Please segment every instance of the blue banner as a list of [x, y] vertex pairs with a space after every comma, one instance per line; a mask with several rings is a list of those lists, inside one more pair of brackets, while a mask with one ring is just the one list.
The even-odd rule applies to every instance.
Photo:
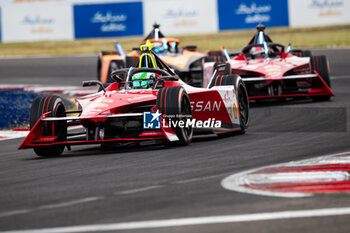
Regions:
[[244, 29], [255, 28], [256, 25], [260, 23], [268, 27], [281, 26], [289, 26], [288, 13], [288, 0], [239, 0], [241, 1], [233, 0], [218, 0], [218, 8], [219, 26], [219, 30]]
[[74, 16], [75, 38], [85, 38], [108, 37], [114, 37], [136, 35], [143, 35], [143, 17], [142, 2], [125, 2], [123, 3], [101, 4], [77, 5], [74, 6]]

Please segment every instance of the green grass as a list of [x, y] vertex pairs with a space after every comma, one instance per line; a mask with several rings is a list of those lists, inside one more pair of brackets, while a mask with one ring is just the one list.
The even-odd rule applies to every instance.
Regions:
[[[121, 38], [95, 39], [84, 39], [72, 41], [54, 41], [32, 42], [10, 43], [4, 43], [0, 44], [0, 56], [27, 55], [48, 55], [83, 54], [96, 54], [103, 50], [114, 50], [113, 42], [117, 41], [121, 43], [125, 51], [129, 51], [134, 47], [138, 46], [144, 37], [123, 37]], [[290, 42], [293, 48], [319, 48], [342, 47], [350, 47], [350, 25], [343, 25], [341, 26], [318, 27], [293, 29], [287, 28], [272, 28], [265, 30], [274, 41], [286, 45]], [[207, 51], [208, 50], [217, 50], [222, 45], [229, 49], [238, 50], [246, 45], [256, 30], [235, 30], [209, 34], [187, 35], [177, 36], [180, 40], [182, 45], [192, 44], [197, 45], [199, 50]]]

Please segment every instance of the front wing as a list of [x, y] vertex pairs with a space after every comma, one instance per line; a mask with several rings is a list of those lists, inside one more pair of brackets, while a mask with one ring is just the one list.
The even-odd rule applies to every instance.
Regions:
[[[295, 75], [285, 76], [281, 79], [273, 79], [266, 77], [244, 77], [243, 80], [245, 83], [248, 91], [249, 99], [263, 99], [268, 98], [291, 97], [301, 97], [324, 96], [334, 96], [334, 93], [328, 85], [318, 73], [314, 70], [314, 74], [309, 74]], [[274, 85], [274, 83], [281, 84], [281, 88], [279, 90], [279, 86]], [[317, 80], [318, 86], [313, 85]], [[260, 89], [256, 87], [266, 87]], [[306, 84], [303, 87], [303, 83]]]
[[[179, 140], [174, 132], [171, 127], [164, 128], [152, 130], [145, 130], [141, 129], [138, 135], [131, 137], [127, 137], [104, 139], [98, 133], [92, 138], [87, 137], [83, 137], [86, 132], [83, 127], [79, 127], [82, 121], [87, 120], [93, 121], [95, 122], [128, 117], [129, 118], [141, 117], [144, 114], [142, 113], [113, 114], [105, 116], [89, 118], [71, 117], [49, 117], [50, 112], [46, 112], [48, 113], [43, 114], [31, 130], [18, 149], [24, 149], [38, 147], [60, 145], [64, 144], [68, 146], [71, 145], [96, 144], [106, 143], [111, 142], [137, 142], [155, 140], [162, 140], [175, 141]], [[75, 127], [68, 127], [68, 132], [66, 140], [62, 141], [59, 141], [57, 136], [46, 136], [42, 134], [44, 124], [49, 124], [57, 121], [66, 121], [68, 125], [74, 125]], [[80, 135], [76, 133], [69, 133], [72, 131], [78, 126], [82, 131]]]

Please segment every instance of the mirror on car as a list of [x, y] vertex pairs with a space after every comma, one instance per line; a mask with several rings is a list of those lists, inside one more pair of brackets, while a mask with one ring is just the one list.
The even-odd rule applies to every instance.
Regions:
[[112, 74], [111, 76], [115, 81], [120, 82], [124, 80], [125, 79], [117, 74]]
[[286, 53], [289, 53], [291, 50], [291, 44], [289, 42], [286, 50]]

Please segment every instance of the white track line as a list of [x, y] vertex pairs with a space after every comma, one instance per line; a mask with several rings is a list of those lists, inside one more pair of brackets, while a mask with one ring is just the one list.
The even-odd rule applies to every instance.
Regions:
[[136, 193], [150, 190], [164, 187], [164, 185], [156, 185], [152, 186], [149, 186], [135, 189], [127, 190], [113, 193], [116, 195], [123, 195], [132, 194]]
[[331, 76], [331, 80], [344, 79], [350, 78], [350, 75], [340, 75], [336, 76]]
[[4, 217], [8, 217], [10, 216], [24, 214], [33, 212], [39, 210], [43, 210], [59, 208], [71, 206], [99, 200], [103, 199], [103, 197], [89, 197], [81, 199], [71, 201], [58, 203], [54, 204], [45, 205], [37, 207], [38, 208], [28, 209], [16, 210], [0, 213], [0, 218]]
[[170, 184], [184, 184], [194, 182], [210, 179], [222, 177], [225, 175], [222, 174], [218, 174], [220, 175], [215, 175], [203, 177], [194, 178], [185, 180], [175, 181]]
[[30, 211], [31, 210], [22, 209], [24, 210], [19, 210], [11, 211], [0, 213], [0, 218], [2, 217], [6, 217], [15, 215], [29, 213]]
[[87, 197], [89, 198], [85, 198], [71, 201], [65, 202], [55, 204], [45, 205], [38, 208], [40, 209], [52, 209], [57, 208], [66, 207], [70, 206], [84, 203], [91, 202], [103, 199], [102, 197]]
[[257, 213], [253, 214], [235, 215], [214, 216], [202, 217], [186, 218], [162, 220], [157, 220], [133, 222], [115, 223], [103, 224], [87, 225], [51, 228], [8, 231], [4, 231], [0, 233], [66, 233], [89, 232], [115, 231], [120, 230], [127, 230], [146, 229], [155, 228], [178, 227], [196, 225], [218, 224], [227, 223], [249, 222], [256, 221], [264, 221], [286, 219], [321, 217], [331, 216], [350, 215], [350, 207], [346, 207], [342, 208], [328, 208], [322, 209], [300, 210], [273, 212]]

